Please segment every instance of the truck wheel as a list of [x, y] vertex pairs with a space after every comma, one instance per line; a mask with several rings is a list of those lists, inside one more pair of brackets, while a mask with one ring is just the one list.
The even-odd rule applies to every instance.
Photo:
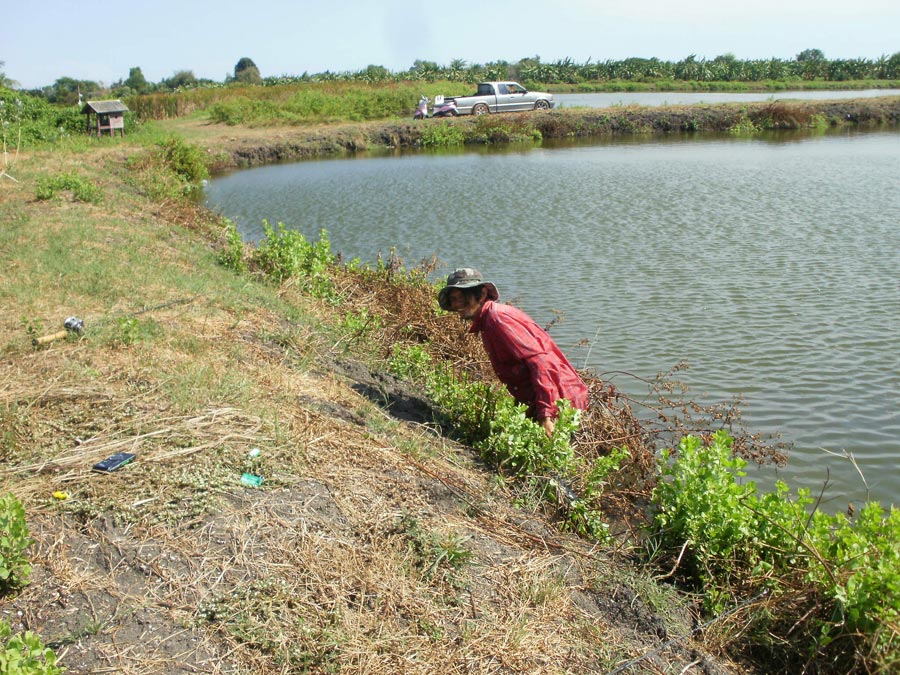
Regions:
[[549, 110], [550, 107], [548, 101], [544, 100], [537, 100], [534, 105], [534, 109], [544, 111]]
[[478, 116], [486, 114], [490, 111], [487, 105], [483, 103], [479, 103], [474, 106], [472, 110], [472, 114]]

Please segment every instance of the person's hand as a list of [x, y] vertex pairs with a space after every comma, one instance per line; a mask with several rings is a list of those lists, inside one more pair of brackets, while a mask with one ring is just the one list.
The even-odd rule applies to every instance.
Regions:
[[540, 424], [544, 429], [548, 437], [552, 436], [555, 426], [555, 421], [551, 418], [545, 418], [540, 420]]

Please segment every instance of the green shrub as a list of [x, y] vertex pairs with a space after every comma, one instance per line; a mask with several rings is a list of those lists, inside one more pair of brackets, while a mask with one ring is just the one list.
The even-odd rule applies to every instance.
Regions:
[[749, 118], [742, 115], [739, 121], [732, 125], [729, 129], [729, 133], [739, 136], [752, 136], [760, 133], [761, 129]]
[[392, 346], [392, 354], [389, 364], [389, 370], [395, 375], [403, 379], [418, 381], [424, 381], [427, 375], [432, 370], [432, 359], [424, 346], [418, 344], [412, 345], [405, 345], [397, 343]]
[[446, 147], [463, 145], [466, 141], [464, 131], [459, 127], [453, 124], [432, 122], [422, 130], [421, 142], [424, 147]]
[[75, 200], [95, 204], [99, 204], [103, 199], [103, 194], [99, 187], [74, 173], [69, 172], [50, 177], [40, 177], [37, 182], [36, 195], [37, 200], [46, 200], [54, 198], [60, 191], [70, 191]]
[[[431, 357], [422, 345], [394, 345], [389, 369], [398, 376], [424, 384], [427, 394], [440, 411], [444, 420], [457, 435], [480, 451], [483, 457], [508, 473], [522, 479], [525, 489], [559, 506], [561, 493], [567, 505], [564, 510], [563, 527], [587, 537], [603, 539], [609, 535], [602, 511], [602, 495], [608, 479], [628, 456], [628, 451], [623, 448], [589, 462], [578, 456], [571, 440], [579, 425], [580, 412], [564, 399], [558, 402], [558, 414], [553, 434], [548, 437], [543, 427], [527, 416], [527, 407], [517, 403], [505, 390], [496, 385], [470, 380], [466, 373], [456, 373], [449, 364], [433, 365]], [[579, 488], [577, 495], [571, 486]]]
[[23, 635], [12, 635], [10, 626], [4, 621], [0, 620], [0, 674], [5, 675], [61, 675], [65, 669], [56, 665], [57, 657], [53, 649], [43, 647], [39, 636], [27, 630]]
[[26, 550], [33, 542], [29, 536], [29, 532], [25, 519], [25, 512], [21, 503], [11, 492], [0, 498], [0, 590], [4, 591], [27, 584], [31, 571], [31, 566], [25, 554]]
[[247, 263], [244, 256], [245, 249], [243, 239], [232, 221], [226, 219], [225, 241], [225, 245], [219, 256], [219, 263], [225, 267], [239, 273], [247, 271]]
[[204, 153], [196, 146], [192, 145], [177, 137], [173, 137], [157, 144], [164, 164], [187, 184], [199, 189], [203, 180], [209, 178], [209, 173]]
[[84, 135], [84, 120], [78, 108], [70, 106], [61, 107], [51, 105], [42, 99], [30, 96], [22, 92], [0, 87], [0, 124], [4, 139], [12, 149], [19, 147], [33, 147], [57, 142], [74, 135]]
[[442, 536], [434, 532], [424, 530], [415, 518], [405, 514], [401, 519], [400, 523], [408, 538], [408, 547], [416, 565], [424, 571], [425, 578], [429, 579], [441, 577], [452, 585], [455, 583], [454, 572], [463, 568], [472, 559], [472, 553], [463, 546], [468, 537], [461, 537], [452, 533]]
[[475, 445], [487, 457], [502, 467], [507, 467], [517, 474], [567, 476], [575, 467], [574, 450], [569, 440], [578, 427], [580, 412], [565, 400], [557, 402], [559, 413], [552, 436], [548, 436], [543, 427], [528, 416], [526, 405], [516, 403], [509, 395], [497, 397], [490, 425], [490, 434]]
[[280, 283], [288, 279], [296, 279], [306, 291], [317, 297], [337, 303], [340, 299], [328, 274], [328, 268], [335, 262], [335, 257], [331, 252], [327, 231], [323, 229], [317, 242], [309, 242], [300, 231], [287, 229], [283, 223], [278, 223], [277, 231], [264, 221], [264, 238], [251, 256], [252, 262], [265, 274]]
[[[779, 481], [774, 492], [758, 495], [753, 481], [744, 482], [746, 461], [732, 454], [732, 439], [722, 430], [706, 444], [691, 436], [683, 438], [676, 453], [663, 452], [659, 482], [653, 493], [654, 524], [665, 547], [682, 551], [683, 563], [704, 590], [707, 610], [714, 612], [723, 610], [726, 600], [737, 594], [767, 588], [776, 593], [801, 587], [812, 606], [800, 610], [812, 624], [810, 633], [821, 650], [839, 636], [856, 642], [868, 663], [879, 669], [890, 663], [885, 673], [900, 662], [900, 511], [892, 507], [887, 514], [878, 503], [867, 503], [853, 522], [843, 514], [830, 515], [818, 510], [808, 512], [814, 501], [809, 490], [800, 489], [793, 500], [786, 485]], [[787, 616], [773, 615], [770, 620], [796, 625], [797, 606], [786, 606]]]
[[347, 312], [340, 323], [340, 328], [345, 337], [348, 342], [357, 343], [372, 335], [374, 332], [379, 330], [383, 325], [382, 319], [365, 308], [355, 311]]
[[203, 183], [209, 174], [204, 153], [198, 148], [176, 137], [171, 137], [156, 141], [150, 151], [129, 157], [127, 165], [134, 177], [133, 182], [151, 198], [158, 201], [190, 199], [195, 199], [202, 194]]

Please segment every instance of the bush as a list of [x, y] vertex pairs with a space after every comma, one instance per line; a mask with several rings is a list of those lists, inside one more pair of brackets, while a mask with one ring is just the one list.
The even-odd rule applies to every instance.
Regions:
[[46, 200], [54, 198], [61, 191], [70, 191], [75, 200], [98, 205], [103, 199], [103, 194], [99, 187], [74, 173], [70, 172], [50, 177], [40, 177], [37, 182], [36, 195], [37, 200]]
[[63, 107], [54, 106], [41, 99], [16, 91], [0, 87], [0, 124], [5, 141], [12, 148], [37, 146], [48, 143], [53, 143], [70, 136], [84, 134], [84, 119], [77, 108], [69, 106]]
[[331, 252], [327, 231], [322, 229], [318, 242], [309, 242], [300, 231], [287, 229], [283, 223], [278, 223], [277, 230], [264, 221], [264, 238], [251, 257], [252, 262], [264, 273], [280, 283], [288, 279], [297, 279], [306, 291], [317, 297], [337, 302], [339, 298], [327, 273], [329, 265], [334, 263], [335, 257]]
[[27, 558], [24, 554], [26, 550], [33, 542], [30, 538], [28, 528], [25, 519], [25, 512], [21, 503], [13, 494], [9, 493], [0, 499], [0, 590], [6, 591], [12, 588], [27, 584], [31, 571], [31, 566]]
[[176, 137], [171, 137], [156, 143], [152, 151], [128, 159], [128, 167], [136, 175], [136, 181], [149, 196], [156, 200], [178, 200], [199, 197], [202, 193], [203, 182], [209, 175], [205, 154], [198, 148]]
[[581, 535], [600, 540], [608, 537], [608, 528], [603, 519], [602, 498], [609, 476], [618, 470], [629, 454], [625, 448], [615, 449], [605, 456], [588, 461], [578, 455], [571, 441], [580, 424], [580, 411], [565, 400], [558, 401], [558, 414], [553, 434], [548, 437], [543, 427], [527, 416], [526, 406], [519, 404], [501, 387], [480, 381], [470, 381], [466, 373], [457, 373], [447, 364], [434, 365], [430, 356], [422, 345], [394, 346], [389, 368], [395, 375], [424, 384], [427, 394], [439, 409], [445, 421], [457, 435], [480, 451], [483, 457], [508, 474], [521, 479], [524, 491], [530, 491], [558, 506], [564, 502], [562, 526]]
[[66, 669], [56, 666], [57, 656], [53, 650], [43, 646], [39, 637], [28, 630], [22, 635], [12, 635], [10, 626], [5, 622], [0, 620], [0, 638], [3, 642], [0, 646], [0, 674], [5, 675], [60, 675]]
[[198, 147], [190, 144], [177, 137], [173, 137], [158, 144], [164, 164], [172, 171], [182, 178], [187, 183], [199, 187], [202, 180], [207, 179], [209, 175], [204, 154]]
[[465, 143], [465, 136], [461, 128], [455, 125], [444, 123], [430, 123], [423, 130], [421, 138], [422, 145], [426, 147], [440, 147], [459, 146]]
[[243, 239], [232, 221], [226, 219], [225, 224], [225, 245], [219, 255], [219, 263], [225, 267], [241, 274], [247, 270], [247, 264], [244, 257], [245, 249]]
[[703, 590], [708, 611], [721, 612], [728, 598], [769, 588], [775, 595], [795, 591], [809, 606], [786, 603], [771, 606], [768, 621], [783, 624], [799, 635], [797, 615], [803, 617], [811, 649], [823, 650], [833, 643], [840, 659], [849, 658], [846, 646], [838, 647], [838, 636], [857, 645], [857, 657], [866, 663], [866, 670], [889, 672], [900, 660], [900, 512], [893, 507], [887, 514], [877, 502], [864, 505], [853, 523], [846, 515], [807, 510], [814, 502], [809, 490], [800, 489], [792, 500], [787, 485], [778, 481], [775, 492], [758, 495], [753, 481], [744, 482], [746, 461], [732, 454], [732, 439], [722, 430], [704, 444], [693, 435], [683, 438], [676, 453], [663, 452], [659, 482], [653, 493], [656, 526], [661, 543], [670, 550], [680, 550], [679, 563]]

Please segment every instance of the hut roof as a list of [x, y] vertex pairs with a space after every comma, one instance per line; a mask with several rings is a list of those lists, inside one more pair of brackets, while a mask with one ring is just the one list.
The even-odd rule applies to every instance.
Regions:
[[103, 101], [88, 101], [85, 105], [81, 112], [85, 114], [92, 112], [96, 114], [104, 114], [128, 111], [128, 108], [119, 100], [105, 100]]

